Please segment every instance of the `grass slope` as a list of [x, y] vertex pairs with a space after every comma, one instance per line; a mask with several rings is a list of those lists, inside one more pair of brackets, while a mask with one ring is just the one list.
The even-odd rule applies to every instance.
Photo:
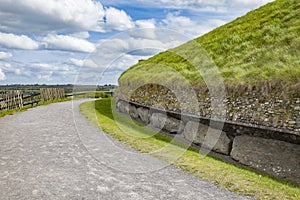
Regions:
[[[290, 88], [299, 88], [300, 76], [300, 25], [299, 21], [300, 17], [300, 0], [277, 0], [247, 14], [215, 30], [194, 40], [202, 46], [211, 57], [218, 68], [225, 82], [228, 87], [238, 84], [258, 84], [262, 82], [279, 83]], [[168, 72], [168, 70], [154, 64], [159, 64], [168, 66], [177, 71], [195, 86], [200, 86], [204, 83], [201, 76], [194, 71], [193, 66], [185, 59], [177, 55], [175, 51], [184, 51], [185, 54], [193, 54], [195, 49], [189, 42], [179, 47], [163, 52], [145, 61], [141, 61], [123, 73], [119, 79], [119, 84], [121, 87], [131, 85], [137, 82], [146, 82], [155, 76], [157, 81], [167, 79], [171, 82], [179, 79]]]
[[[186, 144], [176, 141], [168, 150], [160, 154], [151, 154], [163, 160], [168, 161], [172, 160], [173, 156], [177, 152], [183, 152], [182, 156], [180, 157], [174, 162], [172, 164], [190, 172], [203, 179], [208, 180], [222, 187], [238, 193], [250, 195], [260, 199], [276, 199], [280, 200], [289, 199], [299, 199], [300, 193], [300, 187], [292, 184], [274, 179], [267, 176], [256, 173], [224, 162], [209, 156], [205, 157], [194, 148], [189, 148], [187, 150]], [[131, 119], [117, 113], [112, 114], [114, 112], [111, 108], [111, 99], [105, 99], [92, 102], [87, 102], [80, 105], [81, 113], [89, 120], [100, 127], [105, 132], [117, 139], [133, 147], [141, 152], [146, 153], [154, 152], [161, 149], [170, 143], [171, 139], [139, 124], [139, 128], [133, 128]], [[114, 117], [118, 118], [118, 125], [116, 122]]]

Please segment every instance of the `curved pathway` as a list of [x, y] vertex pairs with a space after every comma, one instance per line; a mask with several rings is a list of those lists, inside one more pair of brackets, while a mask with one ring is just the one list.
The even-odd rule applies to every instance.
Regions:
[[[195, 199], [212, 200], [250, 199], [216, 187], [212, 184], [202, 180], [173, 166], [169, 166], [151, 173], [127, 173], [116, 170], [102, 163], [100, 154], [97, 160], [89, 152], [78, 134], [74, 121], [74, 115], [80, 128], [87, 134], [91, 134], [99, 140], [104, 136], [100, 130], [89, 123], [79, 112], [78, 106], [83, 101], [74, 101], [74, 110], [71, 102], [66, 102], [37, 107], [24, 112], [0, 118], [0, 199], [92, 199], [108, 200], [170, 199], [191, 200]], [[157, 165], [165, 164], [162, 161], [145, 155], [145, 160], [150, 164]], [[115, 155], [103, 144], [97, 147], [103, 155], [111, 155]], [[136, 165], [125, 161], [129, 158], [118, 157], [118, 160], [135, 169]], [[107, 156], [101, 158], [105, 160]]]

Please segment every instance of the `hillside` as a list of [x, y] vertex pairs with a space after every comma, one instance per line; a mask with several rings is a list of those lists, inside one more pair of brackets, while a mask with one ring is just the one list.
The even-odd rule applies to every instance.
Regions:
[[[219, 68], [225, 80], [231, 83], [241, 82], [246, 83], [252, 83], [261, 80], [281, 80], [290, 81], [294, 83], [298, 83], [300, 79], [300, 62], [299, 58], [300, 52], [300, 25], [299, 21], [300, 17], [300, 0], [277, 0], [249, 13], [248, 14], [203, 36], [195, 39], [209, 54], [213, 59], [215, 63]], [[166, 51], [134, 66], [123, 74], [120, 80], [122, 83], [122, 77], [126, 74], [127, 78], [131, 78], [128, 74], [132, 69], [138, 66], [149, 63], [167, 63], [171, 64], [175, 63], [183, 68], [188, 68], [187, 63], [170, 52]], [[186, 51], [192, 51], [192, 49], [186, 49]]]
[[[175, 48], [159, 54], [145, 61], [141, 61], [123, 73], [119, 79], [119, 87], [118, 95], [123, 98], [151, 105], [159, 104], [149, 97], [155, 95], [162, 99], [170, 99], [164, 106], [168, 109], [177, 110], [178, 104], [176, 98], [167, 96], [173, 88], [166, 89], [160, 88], [158, 93], [152, 87], [146, 86], [153, 80], [178, 87], [184, 87], [184, 81], [188, 81], [197, 93], [200, 101], [208, 97], [205, 78], [199, 74], [196, 67], [190, 62], [194, 56], [202, 59], [204, 74], [210, 76], [209, 67], [214, 63], [217, 67], [218, 73], [223, 78], [228, 100], [234, 101], [238, 98], [242, 98], [239, 102], [244, 107], [251, 105], [256, 108], [246, 109], [241, 112], [233, 105], [229, 105], [230, 115], [228, 120], [248, 122], [250, 117], [252, 122], [275, 127], [285, 128], [292, 124], [296, 127], [300, 126], [299, 113], [294, 109], [299, 107], [300, 88], [300, 0], [277, 0], [247, 14], [194, 40]], [[257, 105], [265, 104], [270, 105], [266, 113], [253, 116], [253, 112], [257, 111]], [[195, 55], [203, 50], [196, 49], [192, 42], [197, 42], [206, 52], [201, 55]], [[210, 116], [209, 112], [200, 115]], [[187, 57], [178, 55], [188, 55]], [[239, 117], [234, 117], [235, 113]]]

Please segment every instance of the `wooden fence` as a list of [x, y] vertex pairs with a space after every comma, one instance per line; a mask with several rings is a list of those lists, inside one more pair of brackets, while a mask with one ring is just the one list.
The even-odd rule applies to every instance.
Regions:
[[23, 107], [23, 95], [21, 91], [12, 91], [14, 92], [9, 92], [5, 94], [0, 95], [0, 110], [1, 110], [19, 109]]
[[46, 101], [50, 100], [61, 99], [65, 98], [65, 93], [63, 88], [41, 88], [40, 91], [41, 97], [41, 101]]
[[33, 107], [33, 103], [37, 103], [36, 104], [40, 101], [45, 101], [65, 98], [65, 93], [63, 88], [41, 88], [40, 90], [40, 94], [38, 93], [27, 96], [23, 96], [23, 95], [22, 91], [16, 90], [18, 91], [14, 91], [8, 92], [4, 94], [0, 94], [0, 111], [8, 110], [13, 109], [19, 109], [23, 108], [24, 105], [29, 105], [30, 103]]

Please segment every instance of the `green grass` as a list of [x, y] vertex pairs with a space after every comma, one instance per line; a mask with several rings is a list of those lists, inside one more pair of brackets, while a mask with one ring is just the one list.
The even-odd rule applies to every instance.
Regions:
[[[156, 80], [157, 82], [170, 83], [176, 81], [177, 85], [184, 84], [179, 77], [184, 77], [184, 79], [189, 81], [193, 86], [197, 87], [205, 84], [203, 78], [186, 58], [200, 57], [204, 62], [201, 69], [210, 68], [205, 64], [214, 62], [228, 87], [234, 86], [237, 84], [259, 84], [265, 81], [272, 83], [276, 83], [280, 82], [288, 87], [298, 84], [300, 81], [300, 25], [299, 21], [300, 17], [300, 0], [277, 0], [249, 13], [245, 15], [194, 40], [198, 44], [207, 52], [205, 53], [190, 42], [178, 47], [159, 54], [145, 61], [141, 61], [123, 73], [119, 79], [119, 86], [124, 88], [134, 85], [138, 82], [142, 84], [146, 83], [151, 80]], [[176, 74], [169, 69], [161, 66], [167, 66], [179, 73]], [[207, 55], [212, 58], [212, 61], [204, 57]]]
[[[172, 140], [166, 136], [156, 132], [136, 122], [132, 123], [131, 119], [117, 113], [112, 108], [111, 99], [104, 99], [93, 102], [87, 102], [81, 105], [80, 109], [83, 115], [89, 120], [95, 124], [100, 126], [102, 130], [117, 139], [133, 147], [139, 151], [144, 153], [148, 153], [161, 159], [170, 162], [174, 165], [179, 167], [194, 174], [200, 178], [207, 180], [217, 185], [222, 188], [226, 188], [237, 193], [253, 196], [259, 199], [276, 199], [280, 200], [289, 199], [300, 199], [300, 187], [290, 183], [272, 178], [268, 176], [259, 174], [255, 172], [232, 165], [210, 156], [203, 157], [196, 149], [187, 146], [179, 141], [172, 142]], [[168, 146], [170, 147], [159, 153], [152, 153]], [[174, 161], [174, 156], [179, 154], [183, 154], [178, 159]], [[113, 119], [117, 119], [118, 123]]]
[[[31, 105], [27, 105], [22, 108], [20, 109], [14, 109], [2, 111], [0, 111], [0, 117], [3, 117], [7, 115], [13, 115], [14, 113], [26, 111], [28, 109], [33, 107]], [[44, 102], [40, 102], [39, 101], [38, 106], [44, 105], [47, 105], [53, 103], [63, 102], [73, 100], [70, 98], [63, 98], [65, 99], [52, 100]], [[36, 103], [34, 103], [34, 106], [36, 106]]]

